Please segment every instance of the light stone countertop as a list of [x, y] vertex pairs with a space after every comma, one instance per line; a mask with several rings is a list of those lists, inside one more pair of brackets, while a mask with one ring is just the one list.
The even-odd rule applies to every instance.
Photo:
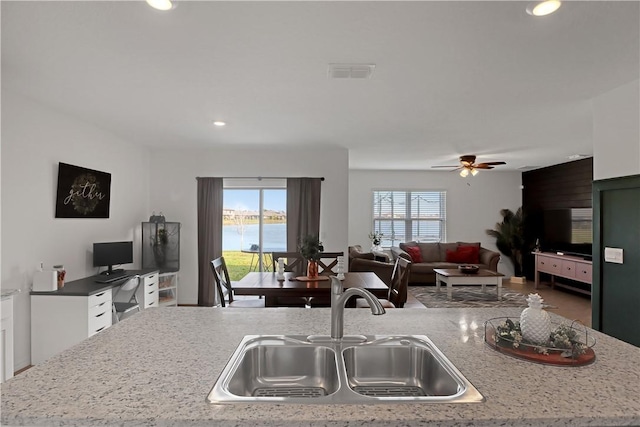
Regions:
[[237, 426], [252, 425], [281, 426], [428, 425], [432, 426], [491, 425], [526, 426], [640, 425], [640, 349], [597, 332], [595, 364], [581, 367], [560, 367], [535, 364], [498, 353], [483, 342], [483, 321], [495, 317], [518, 317], [522, 309], [406, 309], [388, 310], [385, 316], [372, 316], [367, 309], [348, 309], [345, 313], [345, 334], [426, 334], [487, 399], [484, 403], [462, 404], [309, 405], [267, 404], [213, 405], [204, 400], [227, 361], [244, 335], [261, 334], [328, 334], [330, 330], [330, 308], [223, 309], [180, 307], [145, 310], [2, 384], [1, 425]]

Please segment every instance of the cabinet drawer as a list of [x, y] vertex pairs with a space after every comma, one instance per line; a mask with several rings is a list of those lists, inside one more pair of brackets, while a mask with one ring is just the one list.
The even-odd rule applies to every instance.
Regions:
[[90, 316], [88, 322], [88, 335], [89, 337], [107, 328], [112, 325], [112, 312], [110, 304], [104, 311]]
[[158, 296], [159, 291], [158, 291], [157, 287], [153, 290], [149, 290], [145, 289], [144, 304], [144, 308], [158, 307], [159, 294]]
[[102, 292], [88, 296], [88, 307], [90, 308], [101, 304], [106, 301], [112, 301], [112, 293], [111, 289], [109, 289]]
[[537, 262], [537, 269], [542, 272], [553, 274], [562, 274], [562, 266], [561, 261], [553, 258], [543, 257], [539, 256]]
[[90, 319], [99, 315], [105, 312], [111, 312], [112, 308], [112, 301], [109, 299], [89, 308], [88, 313], [88, 315], [89, 319]]
[[143, 284], [146, 289], [147, 286], [151, 286], [155, 284], [157, 287], [158, 281], [158, 274], [156, 273], [153, 274], [148, 276], [145, 276], [144, 279]]
[[562, 265], [562, 275], [565, 277], [570, 278], [574, 278], [576, 273], [576, 262], [572, 261], [562, 260], [561, 267]]
[[582, 282], [590, 284], [592, 283], [592, 265], [588, 264], [576, 263], [576, 276], [575, 274], [576, 279]]

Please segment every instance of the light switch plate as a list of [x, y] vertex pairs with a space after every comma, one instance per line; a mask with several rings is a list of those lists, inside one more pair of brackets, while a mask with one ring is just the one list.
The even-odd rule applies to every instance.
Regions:
[[623, 249], [621, 248], [617, 248], [605, 247], [604, 252], [604, 258], [605, 262], [623, 264]]

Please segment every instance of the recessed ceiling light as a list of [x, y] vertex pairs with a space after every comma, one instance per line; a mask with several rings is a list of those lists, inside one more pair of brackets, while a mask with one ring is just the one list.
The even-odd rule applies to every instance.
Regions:
[[226, 124], [226, 122], [222, 121], [213, 121], [213, 125], [220, 127], [225, 126]]
[[147, 4], [154, 8], [158, 10], [165, 11], [173, 9], [175, 6], [172, 2], [171, 0], [146, 0]]
[[526, 9], [527, 13], [534, 16], [543, 16], [548, 15], [556, 11], [561, 5], [561, 0], [547, 0], [545, 1], [541, 1], [529, 4]]

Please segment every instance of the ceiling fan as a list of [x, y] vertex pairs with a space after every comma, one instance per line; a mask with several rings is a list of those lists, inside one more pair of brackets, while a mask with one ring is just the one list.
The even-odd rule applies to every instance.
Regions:
[[478, 170], [483, 169], [493, 169], [497, 165], [503, 165], [507, 163], [503, 161], [491, 162], [475, 163], [476, 157], [475, 155], [464, 155], [460, 157], [460, 165], [454, 166], [432, 166], [432, 168], [455, 168], [451, 170], [453, 171], [460, 170], [460, 176], [465, 177], [471, 173], [474, 177], [478, 172]]

